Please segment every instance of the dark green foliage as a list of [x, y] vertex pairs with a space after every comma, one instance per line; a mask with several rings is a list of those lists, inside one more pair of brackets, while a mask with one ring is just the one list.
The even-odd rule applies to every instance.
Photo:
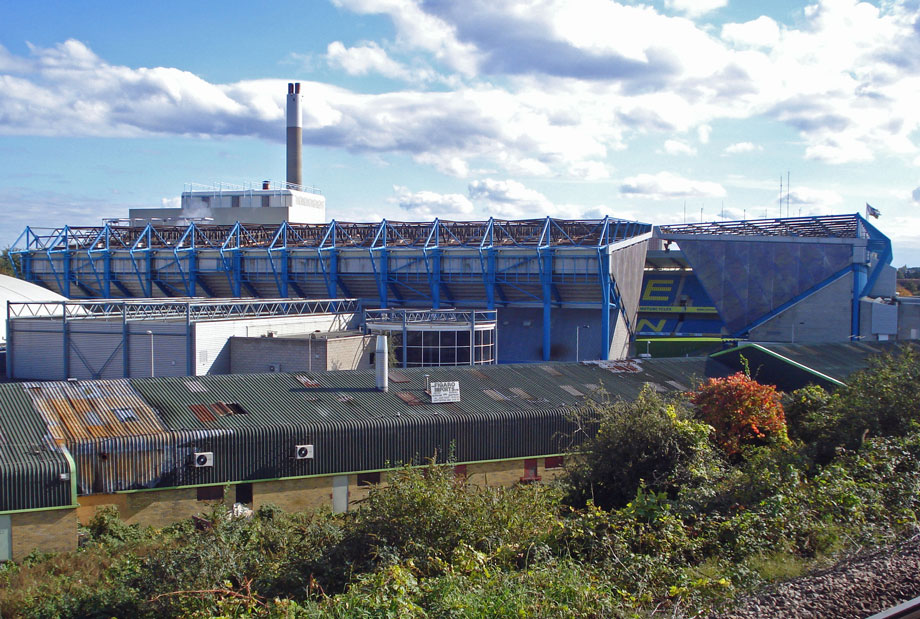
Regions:
[[675, 398], [664, 398], [647, 384], [634, 402], [619, 401], [600, 407], [597, 411], [598, 433], [583, 448], [586, 453], [569, 472], [569, 500], [575, 505], [584, 505], [589, 499], [602, 508], [622, 507], [632, 500], [643, 483], [647, 489], [673, 496], [680, 486], [700, 484], [720, 462], [709, 441], [709, 427], [695, 420], [684, 402]]
[[787, 420], [790, 436], [805, 443], [809, 452], [821, 463], [829, 462], [838, 448], [857, 449], [867, 437], [886, 436], [903, 436], [920, 428], [920, 357], [914, 348], [906, 347], [897, 355], [883, 355], [871, 360], [869, 368], [850, 377], [847, 385], [830, 394], [816, 386], [809, 386], [795, 391], [787, 397]]
[[[715, 457], [707, 427], [694, 420], [679, 401], [666, 400], [647, 389], [635, 404], [620, 403], [598, 412], [601, 433], [565, 488], [536, 484], [504, 489], [475, 487], [455, 480], [450, 466], [399, 470], [352, 512], [288, 514], [262, 506], [251, 519], [233, 517], [220, 505], [196, 526], [189, 521], [158, 531], [122, 524], [112, 511], [101, 511], [86, 530], [89, 540], [77, 553], [35, 556], [0, 568], [0, 617], [131, 617], [135, 619], [178, 617], [633, 617], [653, 614], [697, 616], [770, 580], [791, 577], [824, 565], [839, 552], [888, 542], [916, 529], [920, 497], [920, 433], [913, 429], [917, 414], [895, 389], [914, 389], [916, 359], [884, 359], [875, 371], [832, 395], [813, 388], [794, 393], [786, 406], [792, 443], [743, 448], [740, 457], [727, 464]], [[631, 488], [612, 496], [609, 510], [589, 502], [589, 492], [572, 493], [581, 484], [609, 491], [612, 479]], [[808, 439], [829, 446], [822, 461]], [[579, 501], [573, 506], [562, 501], [566, 491]]]

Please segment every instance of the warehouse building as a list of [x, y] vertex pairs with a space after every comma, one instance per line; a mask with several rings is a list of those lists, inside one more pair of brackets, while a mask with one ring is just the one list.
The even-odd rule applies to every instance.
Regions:
[[269, 373], [265, 374], [46, 382], [0, 385], [0, 549], [0, 559], [20, 558], [33, 549], [62, 550], [76, 547], [76, 520], [87, 522], [100, 505], [116, 505], [125, 521], [158, 527], [207, 511], [209, 501], [239, 502], [254, 508], [270, 503], [290, 511], [328, 506], [342, 512], [366, 495], [370, 484], [385, 483], [387, 470], [404, 463], [419, 464], [431, 460], [452, 466], [472, 483], [505, 485], [551, 478], [559, 472], [567, 454], [577, 449], [585, 434], [576, 432], [571, 412], [588, 409], [593, 401], [609, 397], [635, 398], [645, 382], [662, 391], [687, 390], [694, 376], [726, 375], [726, 367], [703, 358], [563, 364], [441, 367], [390, 371], [382, 392], [372, 371]]
[[[231, 371], [231, 338], [333, 333], [357, 328], [361, 321], [360, 307], [355, 299], [278, 300], [228, 299], [141, 299], [131, 300], [37, 302], [12, 302], [8, 303], [7, 376], [14, 379], [50, 380], [199, 375], [213, 373], [223, 374]], [[271, 371], [270, 359], [256, 371]]]

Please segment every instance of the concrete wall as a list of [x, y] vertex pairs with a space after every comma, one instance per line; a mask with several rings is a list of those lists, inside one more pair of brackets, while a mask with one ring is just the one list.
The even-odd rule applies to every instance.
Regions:
[[[125, 377], [126, 359], [128, 376], [150, 376], [150, 337], [146, 332], [153, 331], [154, 364], [157, 376], [181, 376], [187, 373], [187, 355], [188, 347], [187, 328], [184, 321], [123, 322], [119, 319], [107, 320], [73, 320], [66, 323], [57, 319], [22, 319], [10, 320], [8, 344], [12, 376], [18, 379], [44, 380], [87, 379], [108, 379]], [[65, 356], [65, 327], [67, 347]]]
[[196, 323], [193, 327], [195, 344], [194, 375], [215, 374], [227, 374], [231, 372], [231, 350], [229, 342], [230, 337], [260, 337], [271, 331], [278, 335], [291, 335], [311, 333], [315, 331], [328, 332], [345, 330], [352, 326], [356, 319], [355, 314], [324, 314], [320, 315], [296, 316], [274, 318], [260, 318]]
[[370, 355], [374, 350], [375, 342], [373, 336], [355, 335], [356, 336], [325, 338], [302, 338], [232, 337], [230, 343], [231, 374], [269, 372], [272, 365], [282, 372], [323, 371], [371, 368]]
[[751, 330], [749, 338], [753, 341], [775, 341], [809, 343], [848, 341], [851, 333], [851, 316], [853, 279], [851, 274], [847, 274], [828, 286], [811, 295], [765, 323]]
[[[576, 328], [588, 324], [588, 328], [578, 329], [578, 360], [595, 360], [600, 358], [605, 345], [600, 341], [601, 329], [601, 311], [597, 309], [555, 309], [551, 311], [551, 337], [550, 358], [554, 361], [576, 361]], [[498, 311], [497, 335], [499, 363], [526, 362], [542, 361], [542, 337], [543, 311], [539, 308], [503, 308]], [[617, 323], [618, 312], [611, 311], [611, 338], [607, 345], [613, 359], [626, 357], [629, 335], [623, 322]]]
[[20, 560], [36, 549], [43, 552], [67, 552], [77, 549], [77, 517], [75, 509], [58, 509], [10, 514], [11, 530], [11, 552], [13, 560]]
[[898, 339], [905, 340], [911, 339], [912, 340], [920, 339], [920, 299], [912, 300], [908, 300], [900, 299], [898, 305]]

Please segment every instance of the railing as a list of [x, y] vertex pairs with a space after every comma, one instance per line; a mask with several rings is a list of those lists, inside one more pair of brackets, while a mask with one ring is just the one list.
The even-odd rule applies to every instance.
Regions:
[[449, 323], [480, 324], [497, 321], [497, 310], [419, 310], [397, 309], [368, 309], [364, 311], [366, 325], [370, 328], [373, 323], [404, 323], [408, 324], [419, 323], [431, 323], [436, 322]]
[[169, 300], [147, 300], [105, 301], [9, 302], [8, 318], [52, 318], [101, 319], [149, 320], [154, 319], [188, 319], [195, 322], [241, 318], [288, 316], [335, 313], [354, 313], [360, 311], [359, 299], [275, 299], [259, 300], [215, 299]]

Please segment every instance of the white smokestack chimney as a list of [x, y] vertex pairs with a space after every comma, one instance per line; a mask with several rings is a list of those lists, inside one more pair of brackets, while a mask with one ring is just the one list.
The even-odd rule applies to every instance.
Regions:
[[387, 337], [384, 335], [377, 335], [375, 355], [376, 388], [384, 392], [388, 392], [388, 350]]
[[286, 178], [288, 184], [302, 185], [302, 96], [300, 92], [300, 83], [289, 83], [287, 98], [287, 131], [286, 135], [287, 157], [287, 171]]

